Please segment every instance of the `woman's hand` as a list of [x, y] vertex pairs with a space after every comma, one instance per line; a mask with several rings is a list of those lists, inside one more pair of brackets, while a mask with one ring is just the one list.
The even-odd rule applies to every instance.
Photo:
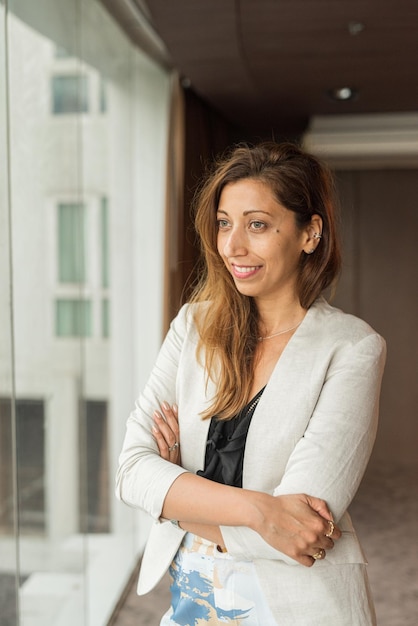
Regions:
[[178, 407], [174, 403], [171, 407], [166, 401], [162, 402], [160, 411], [156, 410], [153, 416], [154, 419], [153, 434], [157, 443], [161, 457], [166, 460], [178, 465], [181, 463], [180, 450], [180, 437], [178, 419]]
[[266, 542], [306, 566], [312, 566], [316, 560], [324, 559], [327, 551], [334, 547], [334, 542], [341, 537], [341, 531], [334, 522], [331, 513], [323, 500], [303, 494], [268, 497], [266, 501], [260, 503], [259, 507], [263, 517], [256, 529]]
[[[177, 507], [184, 497], [188, 514], [184, 516], [184, 511], [169, 510], [163, 516], [181, 520], [183, 529], [200, 535], [218, 544], [223, 544], [223, 539], [219, 529], [219, 525], [241, 525], [243, 520], [235, 520], [230, 524], [221, 519], [217, 519], [216, 511], [226, 511], [231, 505], [236, 514], [241, 509], [247, 525], [257, 532], [274, 548], [286, 554], [303, 565], [310, 567], [318, 560], [325, 559], [327, 551], [333, 548], [335, 543], [341, 536], [341, 532], [335, 523], [325, 500], [303, 494], [280, 495], [276, 497], [260, 492], [226, 487], [191, 474], [181, 476], [175, 481], [166, 498], [165, 506], [170, 508], [171, 494]], [[176, 464], [180, 464], [178, 408], [175, 404], [171, 406], [166, 402], [162, 402], [160, 409], [154, 412], [153, 434], [162, 458]], [[204, 507], [200, 506], [197, 515], [188, 516], [199, 499], [194, 497], [194, 490], [184, 485], [197, 482], [196, 486], [202, 494], [202, 479], [208, 488], [206, 505], [211, 502], [211, 492], [221, 490], [223, 495], [229, 493], [225, 506], [210, 508], [207, 518], [201, 516]], [[239, 501], [233, 505], [234, 497], [238, 497]], [[182, 483], [181, 493], [176, 492]], [[244, 508], [242, 499], [246, 500]]]

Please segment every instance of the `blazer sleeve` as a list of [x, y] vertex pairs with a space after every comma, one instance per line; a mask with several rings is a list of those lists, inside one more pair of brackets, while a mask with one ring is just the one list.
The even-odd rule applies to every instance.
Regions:
[[[274, 491], [274, 495], [302, 493], [321, 498], [326, 501], [336, 521], [340, 520], [354, 497], [364, 473], [373, 447], [377, 428], [380, 390], [386, 354], [385, 341], [378, 334], [370, 334], [353, 345], [348, 345], [336, 354], [330, 365], [318, 400], [303, 437], [296, 444], [288, 460], [283, 478]], [[247, 528], [222, 527], [221, 531], [227, 548], [233, 554], [252, 559], [257, 558], [277, 559], [296, 562], [271, 547], [255, 532]]]
[[126, 432], [122, 449], [119, 459], [119, 465], [116, 476], [116, 496], [128, 505], [145, 510], [157, 521], [160, 517], [165, 496], [173, 482], [186, 470], [161, 458], [151, 430], [153, 425], [153, 413], [164, 399], [171, 404], [176, 401], [176, 384], [179, 362], [187, 330], [188, 318], [188, 308], [186, 304], [171, 324], [169, 331], [162, 346], [151, 374], [143, 392], [136, 402], [135, 409], [128, 418]]

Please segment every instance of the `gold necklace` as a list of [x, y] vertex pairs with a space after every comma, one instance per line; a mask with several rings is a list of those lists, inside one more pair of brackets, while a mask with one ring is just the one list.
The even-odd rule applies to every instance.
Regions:
[[293, 326], [284, 330], [280, 331], [264, 337], [258, 337], [258, 341], [261, 341], [269, 339], [291, 331], [292, 330], [296, 329], [302, 322], [303, 320], [300, 321], [300, 322]]

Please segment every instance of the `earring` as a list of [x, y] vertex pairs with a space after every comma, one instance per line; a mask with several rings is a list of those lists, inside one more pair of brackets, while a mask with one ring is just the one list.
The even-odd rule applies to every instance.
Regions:
[[314, 233], [313, 236], [314, 239], [321, 239], [322, 235], [321, 233]]

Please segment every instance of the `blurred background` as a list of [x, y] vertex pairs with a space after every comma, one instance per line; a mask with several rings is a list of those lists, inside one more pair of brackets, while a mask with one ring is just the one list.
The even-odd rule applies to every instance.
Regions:
[[366, 320], [388, 340], [388, 360], [383, 384], [380, 427], [374, 452], [352, 511], [370, 559], [370, 573], [381, 626], [412, 626], [418, 623], [417, 521], [418, 281], [415, 234], [418, 230], [418, 79], [418, 6], [415, 0], [93, 0], [0, 0], [0, 626], [89, 626], [157, 624], [168, 603], [165, 589], [145, 599], [134, 597], [132, 573], [136, 570], [151, 522], [146, 515], [123, 506], [113, 495], [114, 476], [127, 418], [152, 365], [168, 325], [188, 293], [198, 259], [190, 207], [196, 185], [208, 162], [232, 143], [268, 139], [297, 141], [328, 162], [335, 172], [340, 197], [345, 263], [334, 303]]

